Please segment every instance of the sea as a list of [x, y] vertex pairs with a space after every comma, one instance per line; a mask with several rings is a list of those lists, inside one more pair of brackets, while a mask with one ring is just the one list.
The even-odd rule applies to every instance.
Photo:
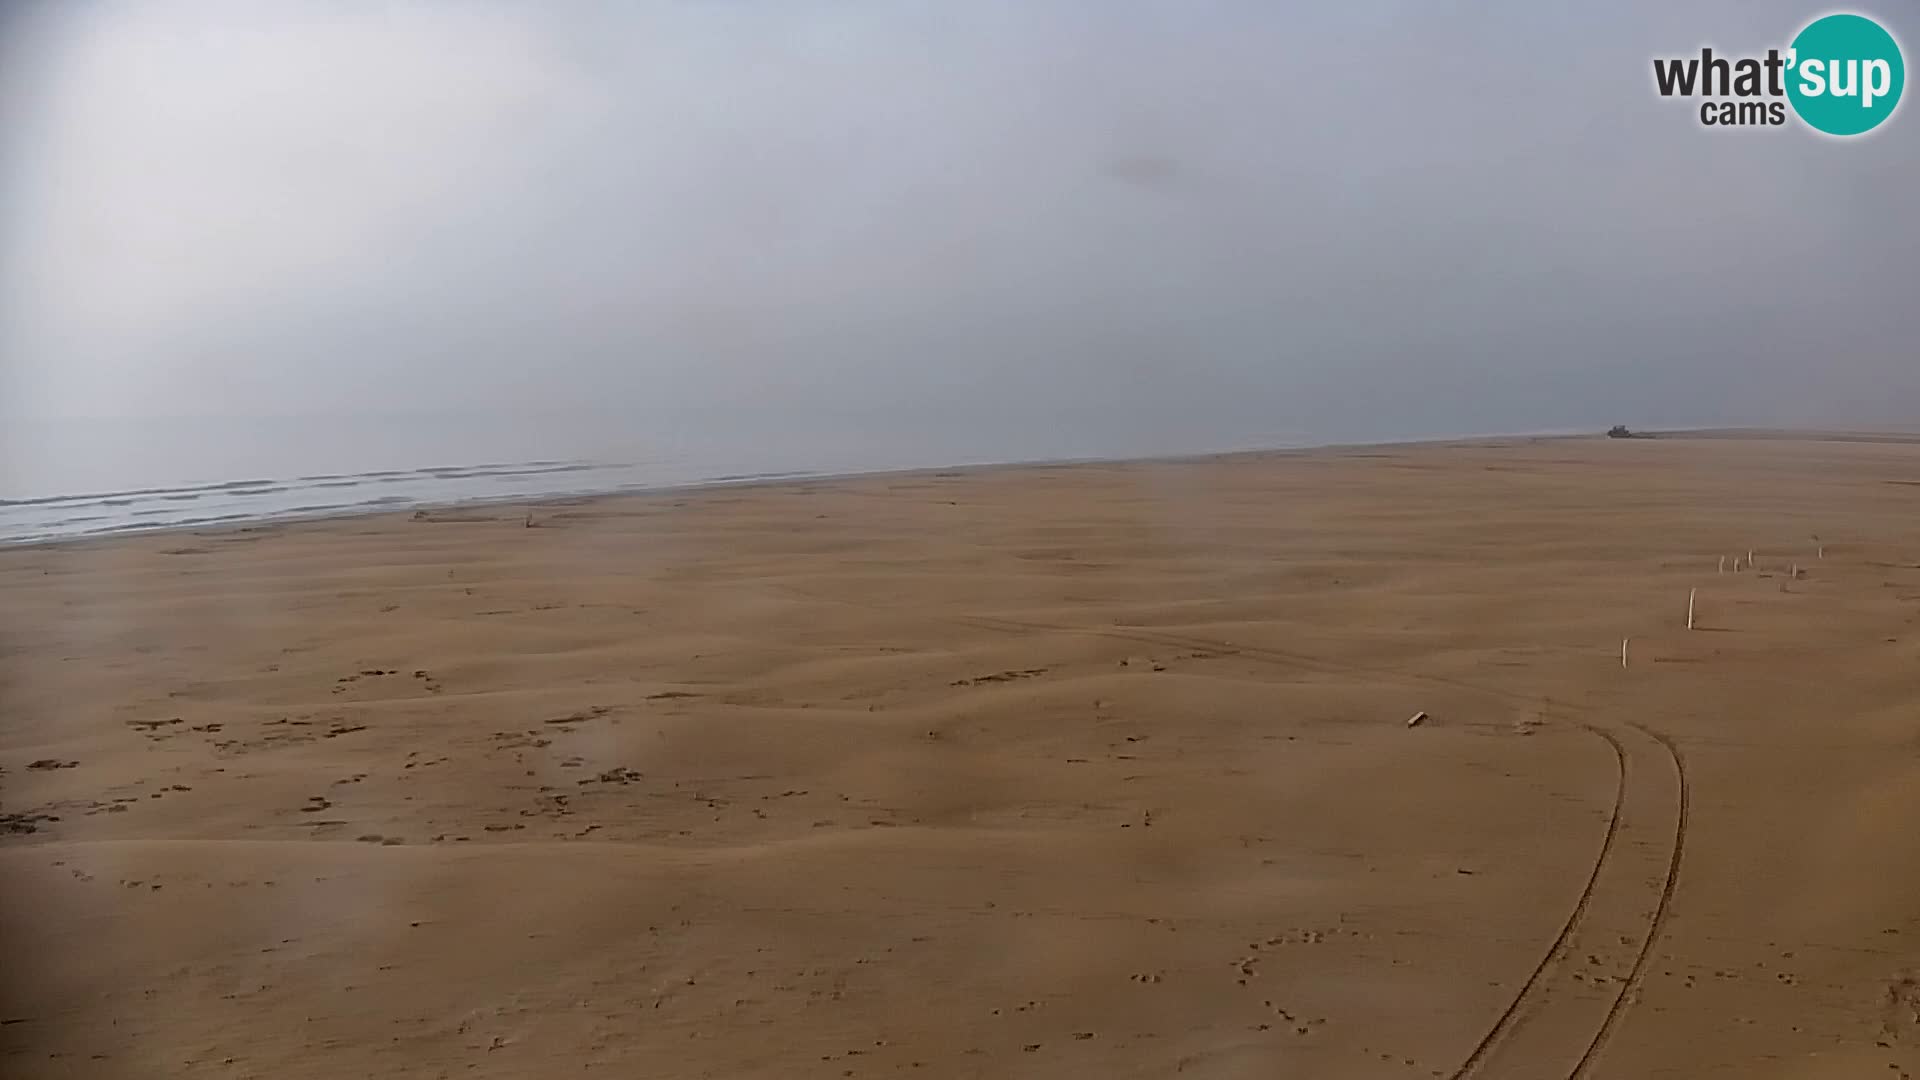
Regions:
[[224, 526], [247, 522], [941, 467], [1176, 456], [1318, 445], [1475, 436], [1472, 431], [1316, 431], [1265, 425], [1255, 418], [1235, 422], [1167, 423], [1155, 417], [1090, 413], [949, 418], [852, 413], [798, 418], [765, 411], [601, 411], [333, 416], [110, 418], [15, 421], [0, 430], [0, 543], [28, 543], [150, 530]]

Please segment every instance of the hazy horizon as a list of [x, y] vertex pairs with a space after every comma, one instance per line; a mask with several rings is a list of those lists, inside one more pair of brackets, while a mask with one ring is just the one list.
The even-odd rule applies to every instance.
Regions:
[[[1406, 0], [1307, 12], [1249, 3], [565, 5], [130, 4], [10, 6], [0, 17], [0, 413], [11, 487], [46, 488], [68, 451], [52, 432], [73, 417], [122, 426], [102, 460], [144, 468], [132, 421], [257, 425], [293, 415], [321, 425], [314, 452], [354, 456], [351, 429], [394, 414], [465, 418], [445, 452], [502, 439], [567, 455], [605, 435], [536, 428], [539, 415], [628, 415], [641, 445], [665, 428], [775, 458], [811, 431], [868, 442], [877, 463], [954, 443], [1092, 446], [1115, 453], [1512, 431], [1691, 426], [1899, 426], [1920, 423], [1920, 308], [1909, 300], [1920, 222], [1910, 199], [1920, 148], [1910, 105], [1874, 135], [1843, 142], [1795, 128], [1718, 132], [1652, 89], [1649, 60], [1700, 48], [1765, 52], [1817, 12], [1788, 3], [1619, 4], [1580, 11], [1513, 2], [1446, 11]], [[234, 438], [234, 475], [248, 475], [249, 441]]]

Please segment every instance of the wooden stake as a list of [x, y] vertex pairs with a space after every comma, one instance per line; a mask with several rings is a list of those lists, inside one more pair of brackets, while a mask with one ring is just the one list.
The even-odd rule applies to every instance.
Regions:
[[1698, 589], [1690, 589], [1687, 616], [1687, 629], [1691, 630], [1694, 629], [1695, 619], [1695, 597]]
[[1623, 669], [1627, 669], [1629, 665], [1628, 655], [1629, 657], [1628, 649], [1630, 638], [1623, 638], [1621, 649], [1621, 661]]
[[1718, 562], [1717, 573], [1725, 573], [1725, 555], [1720, 555]]

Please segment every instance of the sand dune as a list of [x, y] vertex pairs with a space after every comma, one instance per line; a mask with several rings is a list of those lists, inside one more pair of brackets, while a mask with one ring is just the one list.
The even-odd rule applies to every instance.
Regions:
[[[1898, 440], [1529, 440], [869, 477], [597, 500], [524, 508], [343, 519], [0, 551], [0, 822], [0, 1069], [8, 1077], [873, 1077], [1786, 1078], [1920, 1075], [1920, 727], [1912, 706], [1920, 687], [1920, 446]], [[1754, 571], [1716, 573], [1717, 559], [1752, 549]], [[1683, 628], [1688, 590], [1698, 589], [1699, 630]]]

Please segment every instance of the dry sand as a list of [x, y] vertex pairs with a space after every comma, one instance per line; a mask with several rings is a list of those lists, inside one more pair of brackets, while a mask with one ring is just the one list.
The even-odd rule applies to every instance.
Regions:
[[[885, 476], [543, 506], [468, 510], [159, 535], [2, 553], [0, 931], [0, 1073], [8, 1077], [1083, 1077], [1920, 1077], [1920, 533], [1920, 445], [1720, 439], [1509, 441], [1144, 463]], [[1716, 560], [1752, 548], [1757, 572], [1716, 574]], [[1700, 630], [1683, 629], [1688, 589], [1699, 589]]]

